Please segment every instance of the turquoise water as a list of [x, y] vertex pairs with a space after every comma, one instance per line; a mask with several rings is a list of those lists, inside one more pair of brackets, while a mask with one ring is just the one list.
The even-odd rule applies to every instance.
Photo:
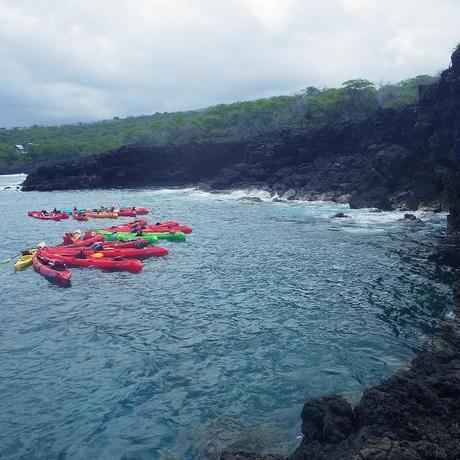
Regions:
[[[52, 285], [32, 270], [15, 273], [11, 264], [0, 266], [0, 377], [0, 458], [141, 459], [178, 459], [213, 458], [226, 446], [288, 451], [298, 443], [301, 407], [308, 398], [337, 391], [354, 400], [362, 389], [377, 382], [408, 363], [450, 311], [450, 276], [426, 261], [427, 254], [441, 242], [446, 216], [422, 216], [424, 225], [397, 223], [400, 213], [373, 213], [325, 203], [242, 203], [236, 199], [247, 192], [216, 195], [190, 190], [110, 190], [49, 193], [0, 192], [0, 258], [12, 255], [20, 248], [42, 241], [57, 243], [65, 230], [91, 228], [99, 223], [52, 222], [27, 218], [26, 210], [79, 205], [85, 207], [112, 204], [145, 206], [152, 210], [151, 220], [178, 220], [195, 228], [185, 244], [163, 243], [171, 251], [167, 258], [146, 261], [140, 274], [113, 273], [73, 268], [72, 288], [64, 289]], [[351, 218], [331, 221], [330, 216], [343, 209]], [[0, 178], [0, 185], [11, 182], [12, 178]]]

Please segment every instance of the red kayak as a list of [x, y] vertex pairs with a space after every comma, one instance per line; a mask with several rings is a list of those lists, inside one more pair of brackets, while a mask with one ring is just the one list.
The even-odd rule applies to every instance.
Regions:
[[[104, 235], [99, 235], [99, 234], [89, 238], [82, 238], [74, 240], [74, 241], [70, 246], [88, 246], [94, 243], [100, 242], [104, 240]], [[61, 245], [64, 246], [68, 246], [70, 245]]]
[[55, 262], [46, 258], [37, 255], [33, 257], [33, 266], [36, 271], [50, 281], [64, 287], [69, 285], [71, 277], [71, 272], [66, 268], [64, 264]]
[[136, 222], [131, 222], [127, 224], [123, 224], [116, 226], [102, 229], [104, 230], [114, 232], [131, 232], [133, 227], [136, 226], [141, 227], [143, 231], [148, 232], [154, 233], [171, 232], [171, 231], [175, 232], [179, 231], [189, 235], [192, 231], [191, 227], [179, 224], [179, 223], [170, 221], [157, 224], [149, 224], [145, 221], [138, 221]]
[[118, 215], [122, 217], [136, 217], [137, 213], [136, 210], [130, 209], [121, 209], [117, 211]]
[[46, 250], [40, 250], [38, 254], [55, 262], [62, 262], [71, 267], [92, 267], [109, 270], [120, 271], [138, 272], [142, 270], [142, 264], [140, 260], [134, 259], [112, 258], [90, 258], [92, 257], [84, 258], [80, 258], [69, 256], [64, 256], [60, 254], [55, 254]]
[[[78, 255], [82, 252], [89, 258], [95, 254], [102, 254], [104, 258], [110, 258], [121, 257], [129, 259], [142, 259], [150, 257], [159, 257], [166, 256], [169, 252], [168, 250], [160, 246], [152, 246], [139, 249], [135, 248], [112, 248], [114, 249], [105, 248], [101, 250], [96, 250], [89, 248], [77, 248], [69, 249], [65, 246], [63, 247], [47, 248], [46, 251], [50, 254], [59, 255], [67, 257], [74, 257]], [[99, 257], [100, 260], [103, 257]]]
[[56, 221], [69, 218], [69, 214], [60, 212], [58, 213], [47, 213], [45, 214], [41, 211], [29, 211], [28, 214], [31, 218], [32, 217], [43, 220], [54, 220]]
[[150, 233], [154, 233], [169, 232], [173, 231], [174, 232], [181, 232], [185, 234], [189, 234], [192, 233], [192, 228], [188, 226], [182, 225], [169, 225], [162, 224], [158, 225], [147, 225], [147, 226], [143, 228], [143, 232]]
[[[148, 241], [140, 239], [128, 241], [112, 241], [114, 242], [106, 241], [97, 241], [95, 244], [101, 245], [103, 249], [110, 248], [116, 249], [131, 248], [137, 248], [141, 243], [145, 247], [149, 245]], [[46, 249], [59, 249], [64, 252], [68, 250], [84, 248], [91, 249], [90, 246], [93, 244], [87, 245], [78, 245], [71, 244], [67, 245], [60, 245], [52, 247]]]
[[79, 214], [78, 212], [73, 212], [72, 215], [75, 220], [80, 221], [88, 221], [88, 217], [85, 217], [87, 216], [83, 214]]
[[[136, 214], [139, 215], [145, 215], [149, 214], [149, 210], [147, 208], [141, 207], [136, 207], [135, 210]], [[122, 208], [125, 209], [127, 208]]]
[[104, 228], [103, 229], [103, 230], [115, 232], [122, 231], [130, 231], [132, 227], [136, 226], [141, 227], [146, 226], [147, 224], [147, 220], [138, 220], [134, 221], [128, 222], [121, 224], [112, 226]]

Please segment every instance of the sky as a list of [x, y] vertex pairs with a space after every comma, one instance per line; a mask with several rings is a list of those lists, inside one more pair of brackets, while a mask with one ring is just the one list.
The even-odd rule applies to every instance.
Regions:
[[435, 74], [448, 66], [451, 52], [460, 40], [460, 0], [0, 0], [0, 126], [6, 127], [90, 121], [158, 112], [197, 109], [217, 104], [283, 94], [293, 94], [307, 86], [332, 87], [352, 78], [366, 78], [377, 83], [399, 80], [421, 74]]

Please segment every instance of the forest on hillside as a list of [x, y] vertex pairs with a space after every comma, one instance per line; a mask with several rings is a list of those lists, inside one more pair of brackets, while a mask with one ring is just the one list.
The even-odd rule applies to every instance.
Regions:
[[[18, 172], [22, 169], [26, 170], [41, 165], [102, 152], [119, 147], [123, 144], [137, 142], [156, 145], [212, 139], [218, 141], [249, 139], [267, 132], [285, 129], [303, 130], [343, 120], [361, 118], [369, 115], [380, 107], [387, 108], [417, 103], [418, 85], [435, 83], [439, 77], [422, 75], [393, 84], [382, 84], [378, 86], [368, 80], [358, 79], [345, 81], [340, 88], [323, 88], [308, 87], [293, 96], [281, 96], [214, 106], [202, 110], [170, 113], [158, 113], [121, 119], [117, 117], [99, 122], [70, 124], [59, 126], [33, 126], [26, 128], [0, 128], [0, 169]], [[15, 145], [22, 145], [25, 149], [21, 152]]]

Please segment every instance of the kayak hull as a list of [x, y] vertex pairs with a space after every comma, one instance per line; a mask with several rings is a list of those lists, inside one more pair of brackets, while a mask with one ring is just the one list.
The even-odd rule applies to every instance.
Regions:
[[29, 211], [28, 214], [31, 217], [36, 218], [42, 220], [57, 220], [68, 219], [69, 215], [65, 213], [59, 212], [61, 213], [52, 213], [44, 214], [40, 211]]
[[33, 260], [33, 256], [32, 254], [30, 255], [23, 255], [19, 257], [14, 266], [15, 270], [18, 271], [22, 270], [32, 265]]
[[152, 234], [138, 235], [134, 233], [122, 232], [114, 233], [102, 230], [100, 232], [104, 237], [106, 241], [122, 241], [139, 240], [139, 239], [143, 240], [148, 241], [149, 244], [154, 244], [159, 240], [156, 234], [150, 233]]
[[120, 260], [109, 258], [79, 258], [57, 254], [46, 251], [40, 251], [44, 256], [54, 261], [62, 262], [71, 267], [92, 267], [106, 270], [117, 271], [126, 271], [134, 273], [140, 272], [142, 269], [142, 263], [136, 259], [125, 259], [121, 258]]
[[84, 214], [88, 217], [93, 218], [110, 218], [114, 219], [118, 218], [118, 213], [114, 212], [105, 211], [101, 212], [87, 212]]
[[88, 217], [86, 217], [86, 215], [79, 214], [75, 212], [71, 214], [76, 221], [88, 221]]
[[137, 213], [136, 211], [131, 209], [132, 210], [126, 209], [122, 209], [117, 211], [118, 215], [122, 217], [136, 217]]
[[71, 276], [71, 272], [65, 268], [61, 270], [55, 269], [51, 266], [44, 262], [53, 263], [53, 262], [36, 254], [33, 258], [33, 266], [36, 271], [43, 276], [49, 281], [60, 286], [65, 287], [70, 285]]
[[88, 246], [94, 243], [100, 242], [104, 240], [104, 237], [101, 235], [95, 235], [95, 236], [85, 239], [80, 239], [74, 240], [74, 242], [70, 245], [61, 245], [64, 246], [79, 246], [77, 247], [84, 246]]
[[47, 248], [47, 253], [61, 255], [67, 257], [75, 257], [83, 251], [86, 256], [91, 257], [97, 254], [97, 257], [109, 258], [120, 257], [131, 259], [143, 259], [151, 257], [159, 257], [166, 256], [169, 252], [168, 250], [160, 246], [152, 246], [139, 249], [130, 247], [109, 249], [95, 250], [88, 248], [81, 248], [69, 249], [66, 247]]

